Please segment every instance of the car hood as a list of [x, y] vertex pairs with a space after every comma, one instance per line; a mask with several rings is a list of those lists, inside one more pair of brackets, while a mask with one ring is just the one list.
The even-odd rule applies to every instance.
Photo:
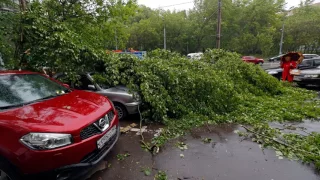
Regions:
[[76, 132], [92, 123], [104, 115], [112, 106], [106, 98], [97, 94], [88, 92], [75, 90], [67, 94], [55, 98], [32, 104], [17, 108], [0, 111], [0, 125], [4, 125], [10, 128], [14, 128], [16, 131], [39, 132], [51, 132], [78, 133], [80, 132]]
[[319, 68], [315, 68], [313, 69], [301, 70], [301, 74], [310, 75], [316, 74], [320, 74], [320, 69]]
[[129, 92], [129, 90], [126, 86], [120, 85], [118, 86], [113, 87], [106, 89], [104, 89], [104, 91], [115, 92]]
[[103, 90], [99, 93], [105, 93], [109, 94], [107, 93], [116, 94], [126, 94], [131, 95], [134, 93], [129, 93], [130, 91], [126, 86], [120, 85], [118, 86], [113, 87], [106, 89], [101, 89]]

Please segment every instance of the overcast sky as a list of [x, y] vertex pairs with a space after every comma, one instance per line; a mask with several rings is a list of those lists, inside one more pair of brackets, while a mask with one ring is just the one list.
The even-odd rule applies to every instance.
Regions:
[[[167, 9], [174, 10], [174, 9], [178, 10], [189, 9], [193, 7], [193, 0], [138, 0], [139, 5], [140, 4], [143, 4], [147, 6], [152, 8], [156, 8], [163, 7], [163, 9]], [[288, 9], [290, 7], [299, 5], [299, 4], [301, 0], [286, 0]], [[166, 7], [163, 6], [169, 6], [171, 5], [176, 5], [176, 6]], [[316, 0], [316, 2], [320, 2], [320, 0]], [[182, 5], [177, 5], [175, 4], [180, 4]], [[188, 4], [183, 4], [183, 3], [187, 3]]]

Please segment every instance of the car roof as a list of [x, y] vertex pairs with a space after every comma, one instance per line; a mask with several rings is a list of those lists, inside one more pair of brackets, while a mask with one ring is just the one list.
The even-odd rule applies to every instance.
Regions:
[[9, 74], [40, 74], [40, 73], [28, 71], [24, 71], [14, 70], [0, 70], [0, 75]]

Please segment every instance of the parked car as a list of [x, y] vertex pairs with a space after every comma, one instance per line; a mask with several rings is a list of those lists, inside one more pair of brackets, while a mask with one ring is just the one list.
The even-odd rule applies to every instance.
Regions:
[[281, 55], [269, 58], [270, 59], [267, 61], [272, 62], [280, 61], [282, 56], [285, 54], [281, 54]]
[[306, 59], [319, 58], [320, 58], [320, 56], [317, 54], [303, 54], [305, 60]]
[[19, 180], [26, 179], [38, 179], [36, 177], [43, 179], [48, 176], [53, 177], [58, 180], [71, 179], [77, 179], [88, 171], [94, 165], [100, 162], [108, 153], [113, 147], [117, 141], [119, 136], [119, 122], [117, 113], [112, 103], [105, 97], [98, 94], [84, 91], [75, 90], [71, 90], [65, 85], [44, 75], [36, 73], [24, 71], [0, 71], [0, 175], [1, 179]]
[[[302, 70], [307, 69], [315, 68], [319, 66], [320, 66], [320, 56], [319, 58], [307, 59], [305, 59], [302, 63], [298, 65], [298, 69]], [[266, 69], [266, 72], [271, 75], [277, 78], [277, 79], [281, 79], [283, 70], [282, 68], [272, 68], [270, 69]]]
[[294, 77], [294, 82], [295, 82], [300, 86], [313, 85], [319, 86], [320, 84], [320, 66], [319, 66], [316, 68], [301, 70], [301, 74], [297, 76]]
[[203, 54], [204, 53], [189, 53], [187, 56], [188, 59], [194, 60], [198, 60], [202, 58]]
[[242, 59], [244, 62], [258, 64], [263, 64], [264, 62], [264, 60], [260, 58], [257, 58], [253, 56], [243, 56]]
[[[320, 56], [316, 54], [302, 54], [304, 55], [304, 59], [305, 59], [320, 58]], [[269, 59], [269, 62], [273, 62], [280, 61], [282, 56], [285, 54], [283, 54], [278, 56], [272, 57]]]
[[113, 103], [115, 107], [118, 112], [119, 118], [121, 120], [130, 114], [134, 114], [138, 113], [138, 107], [141, 103], [140, 97], [135, 93], [131, 94], [130, 92], [129, 94], [129, 89], [124, 86], [120, 86], [112, 87], [108, 85], [104, 84], [98, 84], [94, 82], [92, 75], [93, 77], [94, 73], [87, 73], [79, 74], [80, 78], [78, 84], [71, 83], [71, 82], [65, 79], [67, 74], [63, 73], [58, 73], [53, 76], [53, 78], [70, 85], [70, 87], [76, 89], [80, 90], [84, 90], [94, 92], [108, 97]]

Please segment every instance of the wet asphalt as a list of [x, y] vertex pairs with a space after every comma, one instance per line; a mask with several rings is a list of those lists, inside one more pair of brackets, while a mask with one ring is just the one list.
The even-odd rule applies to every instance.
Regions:
[[[233, 132], [236, 130], [245, 131], [240, 126], [234, 125], [220, 125], [194, 129], [187, 135], [171, 141], [160, 150], [159, 154], [154, 156], [149, 152], [143, 150], [140, 145], [140, 137], [135, 132], [131, 132], [121, 135], [120, 139], [115, 147], [102, 163], [95, 167], [89, 175], [83, 179], [92, 180], [153, 180], [155, 175], [159, 171], [165, 171], [169, 180], [305, 180], [319, 180], [320, 176], [315, 172], [313, 167], [296, 161], [292, 161], [285, 159], [278, 159], [273, 149], [266, 149], [262, 150], [259, 145], [248, 140], [243, 139]], [[183, 142], [187, 145], [187, 149], [182, 151], [177, 146], [177, 142]], [[131, 155], [122, 160], [118, 160], [117, 155], [127, 153]], [[143, 133], [147, 140], [153, 137], [153, 132], [149, 133]], [[158, 129], [160, 125], [148, 125], [148, 129]], [[303, 126], [313, 126], [308, 122], [304, 124], [295, 124], [296, 127]], [[212, 139], [211, 143], [204, 143], [202, 140], [206, 138]], [[151, 173], [149, 176], [145, 175], [144, 169], [150, 169]], [[318, 122], [317, 127], [311, 131], [316, 131], [320, 130], [320, 126]], [[133, 121], [123, 122], [125, 126]], [[281, 124], [272, 124], [275, 126], [281, 126]]]

